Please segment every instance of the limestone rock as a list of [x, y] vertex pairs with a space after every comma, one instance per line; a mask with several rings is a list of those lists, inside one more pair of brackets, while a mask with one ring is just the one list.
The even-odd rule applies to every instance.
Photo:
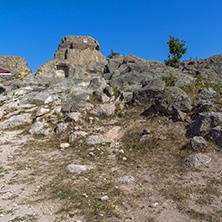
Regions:
[[63, 107], [63, 112], [77, 112], [81, 111], [88, 110], [92, 109], [94, 106], [94, 105], [88, 102], [74, 98], [72, 98], [67, 101]]
[[90, 80], [90, 83], [88, 87], [88, 90], [92, 90], [92, 92], [98, 90], [102, 90], [107, 86], [106, 81], [102, 78], [94, 78]]
[[101, 54], [100, 49], [100, 45], [96, 40], [91, 37], [87, 36], [67, 36], [63, 37], [59, 46], [55, 53], [54, 58], [41, 66], [38, 70], [36, 74], [36, 78], [40, 81], [51, 81], [55, 78], [61, 78], [82, 79], [87, 79], [93, 76], [93, 74], [100, 74], [102, 73], [107, 62], [105, 57]]
[[67, 128], [67, 124], [65, 123], [61, 122], [57, 124], [54, 130], [56, 134], [57, 133], [58, 134], [64, 132], [66, 129]]
[[172, 115], [178, 115], [178, 111], [184, 112], [188, 112], [192, 109], [191, 102], [191, 101], [188, 95], [181, 89], [177, 87], [167, 87], [156, 96], [155, 101], [155, 108], [160, 112], [167, 113], [165, 114]]
[[[13, 77], [21, 79], [23, 78], [30, 73], [31, 73], [31, 71], [27, 63], [23, 57], [7, 56], [0, 56], [0, 67], [7, 70], [11, 71], [12, 76], [8, 76], [9, 80]], [[5, 78], [0, 76], [0, 80], [2, 78]]]
[[69, 143], [61, 143], [60, 145], [60, 149], [62, 149], [62, 150], [67, 148], [71, 146], [70, 145]]
[[212, 88], [207, 89], [205, 88], [201, 88], [198, 92], [194, 100], [194, 104], [195, 106], [194, 108], [196, 113], [205, 112], [209, 112], [213, 106], [215, 106], [217, 98], [218, 94], [217, 96], [216, 90], [215, 92]]
[[80, 120], [81, 114], [80, 112], [70, 112], [72, 113], [68, 113], [65, 117], [65, 121], [68, 122], [76, 122]]
[[16, 127], [18, 127], [29, 124], [33, 121], [32, 120], [31, 114], [30, 114], [24, 113], [26, 114], [22, 114], [13, 116], [6, 120], [0, 123], [0, 127], [1, 131], [3, 129], [12, 129]]
[[31, 127], [29, 131], [30, 134], [42, 134], [42, 130], [44, 126], [43, 123], [42, 123], [39, 121], [38, 121], [34, 123]]
[[88, 134], [87, 132], [81, 131], [76, 131], [70, 135], [69, 138], [69, 143], [72, 143], [77, 141], [78, 139], [86, 137]]
[[96, 106], [90, 113], [91, 113], [98, 116], [110, 116], [114, 114], [115, 113], [115, 109], [116, 109], [114, 104], [112, 103], [108, 104], [101, 104]]
[[86, 139], [85, 144], [87, 145], [91, 145], [100, 144], [106, 142], [107, 142], [104, 138], [103, 136], [91, 135], [93, 136], [90, 136]]
[[190, 142], [191, 144], [191, 148], [195, 151], [199, 151], [207, 147], [207, 143], [205, 139], [203, 137], [199, 136], [196, 136], [192, 138]]
[[93, 92], [93, 96], [96, 101], [104, 103], [109, 101], [110, 99], [106, 94], [101, 91], [98, 90]]
[[201, 166], [199, 165], [204, 165], [211, 161], [211, 158], [206, 155], [199, 153], [198, 154], [192, 155], [187, 158], [185, 162], [186, 165], [191, 168]]
[[195, 73], [199, 75], [204, 78], [208, 79], [210, 81], [219, 82], [221, 81], [222, 73], [222, 56], [221, 54], [219, 55], [215, 55], [201, 61], [183, 61], [179, 64], [179, 68], [184, 72], [186, 71], [191, 73]]
[[135, 180], [136, 179], [132, 176], [124, 176], [117, 178], [116, 181], [122, 183], [133, 183]]
[[42, 107], [38, 109], [36, 113], [36, 117], [39, 117], [44, 115], [50, 112], [50, 109], [44, 108]]
[[84, 171], [94, 169], [94, 167], [86, 165], [78, 165], [74, 164], [71, 164], [67, 165], [65, 169], [69, 172], [72, 173], [80, 173]]

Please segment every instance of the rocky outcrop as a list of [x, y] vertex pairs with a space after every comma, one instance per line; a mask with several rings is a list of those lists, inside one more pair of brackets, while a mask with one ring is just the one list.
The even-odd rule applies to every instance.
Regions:
[[186, 113], [190, 111], [191, 111], [192, 107], [191, 105], [191, 101], [189, 97], [184, 91], [179, 88], [174, 86], [175, 87], [168, 87], [166, 88], [157, 95], [155, 99], [155, 107], [157, 111], [179, 118], [178, 115], [181, 116], [181, 112], [185, 112]]
[[188, 136], [195, 135], [201, 135], [201, 133], [206, 132], [219, 125], [222, 124], [222, 113], [216, 112], [210, 112], [208, 113], [200, 114], [188, 127], [187, 134]]
[[206, 59], [202, 60], [188, 61], [183, 61], [179, 64], [179, 68], [184, 72], [187, 72], [200, 75], [201, 76], [204, 78], [208, 79], [210, 81], [214, 81], [216, 82], [221, 81], [222, 75], [222, 54], [218, 55], [215, 55]]
[[0, 68], [2, 68], [10, 71], [12, 75], [8, 76], [1, 76], [0, 74], [0, 79], [3, 79], [10, 80], [14, 77], [20, 79], [21, 79], [30, 73], [31, 73], [31, 71], [26, 61], [23, 57], [7, 56], [0, 56]]
[[36, 74], [36, 78], [40, 81], [51, 81], [55, 78], [61, 78], [82, 79], [88, 79], [99, 74], [102, 74], [105, 66], [107, 62], [105, 57], [101, 54], [100, 49], [100, 45], [96, 40], [91, 37], [87, 36], [66, 36], [63, 37], [59, 46], [55, 53], [54, 58], [41, 66], [38, 70]]
[[123, 56], [125, 55], [115, 55], [111, 60], [110, 58], [107, 65], [106, 65], [104, 77], [106, 80], [110, 80], [110, 85], [116, 87], [134, 91], [140, 89], [145, 86], [144, 82], [151, 82], [155, 79], [159, 79], [161, 81], [163, 76], [167, 77], [171, 76], [175, 76], [174, 86], [181, 86], [192, 83], [196, 80], [192, 75], [183, 73], [179, 70], [167, 66], [163, 63], [156, 61], [152, 61], [154, 60], [149, 61], [139, 58], [133, 55]]

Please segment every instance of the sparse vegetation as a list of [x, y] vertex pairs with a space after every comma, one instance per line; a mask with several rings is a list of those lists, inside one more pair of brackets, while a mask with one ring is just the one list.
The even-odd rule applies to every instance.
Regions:
[[111, 48], [111, 52], [107, 57], [108, 59], [112, 59], [114, 57], [112, 56], [119, 55], [119, 53], [118, 52], [114, 52]]
[[170, 76], [162, 76], [162, 79], [165, 83], [165, 87], [175, 86], [174, 85], [174, 81], [178, 78], [174, 77], [171, 73]]

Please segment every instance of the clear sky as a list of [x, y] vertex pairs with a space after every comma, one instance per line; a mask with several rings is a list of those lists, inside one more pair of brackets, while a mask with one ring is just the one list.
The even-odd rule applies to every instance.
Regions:
[[110, 49], [125, 55], [132, 54], [148, 60], [157, 60], [163, 62], [168, 57], [168, 46], [166, 43], [171, 35], [185, 40], [188, 47], [188, 51], [182, 59], [188, 59], [197, 57], [203, 59], [216, 54], [222, 54], [222, 0], [127, 0], [33, 0], [0, 0], [0, 55], [6, 55], [21, 56], [25, 58], [34, 73], [38, 67], [52, 58], [63, 36], [70, 35], [87, 35], [96, 39], [100, 44], [102, 53], [106, 56], [110, 53]]

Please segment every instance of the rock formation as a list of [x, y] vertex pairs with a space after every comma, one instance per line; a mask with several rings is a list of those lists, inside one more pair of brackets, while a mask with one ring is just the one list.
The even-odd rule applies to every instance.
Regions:
[[23, 57], [7, 56], [0, 56], [0, 68], [2, 68], [11, 71], [12, 76], [4, 77], [6, 76], [0, 76], [1, 79], [9, 79], [16, 78], [21, 79], [30, 73], [31, 73], [31, 71], [27, 63]]
[[103, 72], [104, 66], [107, 62], [105, 57], [101, 54], [100, 49], [100, 45], [96, 40], [91, 37], [87, 36], [67, 36], [63, 37], [59, 46], [54, 55], [54, 58], [41, 66], [38, 70], [36, 74], [36, 78], [40, 81], [50, 81], [56, 78], [60, 78], [83, 79], [88, 79], [93, 76], [96, 76], [96, 74], [102, 74]]
[[[169, 67], [159, 61], [147, 61], [132, 55], [116, 55], [107, 61], [100, 51], [100, 47], [97, 41], [90, 37], [67, 36], [62, 39], [53, 59], [41, 66], [35, 74], [31, 73], [22, 79], [15, 79], [8, 84], [2, 81], [0, 85], [0, 151], [1, 155], [0, 168], [0, 184], [2, 195], [0, 195], [2, 221], [35, 220], [34, 214], [42, 221], [59, 221], [63, 218], [72, 221], [193, 221], [194, 209], [204, 209], [209, 215], [198, 213], [200, 220], [205, 219], [216, 222], [221, 216], [221, 188], [222, 156], [221, 152], [222, 142], [222, 91], [221, 72], [222, 56], [218, 55], [202, 61], [182, 61], [178, 69]], [[10, 57], [5, 59], [3, 68], [11, 70], [14, 78], [24, 67], [24, 60], [14, 60]], [[11, 68], [6, 66], [7, 62], [15, 64]]]

